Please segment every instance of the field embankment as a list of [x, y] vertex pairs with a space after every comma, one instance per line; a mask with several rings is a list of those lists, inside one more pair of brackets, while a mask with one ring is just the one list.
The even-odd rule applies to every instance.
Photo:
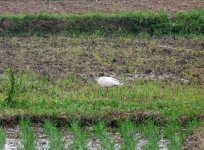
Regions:
[[178, 35], [183, 34], [189, 35], [193, 34], [198, 35], [204, 35], [204, 9], [195, 10], [188, 12], [183, 12], [177, 13], [176, 17], [172, 18], [169, 14], [162, 12], [150, 12], [148, 11], [131, 13], [111, 14], [107, 14], [95, 13], [91, 14], [71, 15], [48, 14], [18, 15], [0, 15], [0, 31], [1, 35], [9, 34], [12, 35], [31, 35], [35, 34], [39, 35], [60, 33], [61, 34], [68, 35], [95, 34], [103, 36], [118, 35], [131, 35], [146, 34], [159, 36], [160, 35], [170, 35], [174, 34]]

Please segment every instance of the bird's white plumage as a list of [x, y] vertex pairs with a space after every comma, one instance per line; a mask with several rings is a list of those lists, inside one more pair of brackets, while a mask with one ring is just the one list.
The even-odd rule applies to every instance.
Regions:
[[114, 78], [110, 77], [100, 77], [96, 79], [96, 81], [100, 86], [105, 87], [119, 86], [123, 84], [118, 80]]

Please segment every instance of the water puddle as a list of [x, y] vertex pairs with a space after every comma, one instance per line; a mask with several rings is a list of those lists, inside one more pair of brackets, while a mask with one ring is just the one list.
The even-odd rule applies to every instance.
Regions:
[[[19, 135], [20, 131], [18, 126], [17, 126], [13, 128], [5, 128], [7, 138], [6, 139], [5, 150], [17, 150], [22, 148], [22, 142]], [[43, 129], [40, 127], [35, 127], [36, 134], [35, 132], [36, 138], [36, 146], [38, 150], [48, 150], [50, 142], [46, 134], [44, 134]], [[90, 137], [88, 140], [87, 146], [89, 150], [100, 150], [102, 149], [100, 140], [95, 136], [93, 132], [91, 132], [89, 136]], [[119, 133], [120, 132], [108, 132], [108, 133], [115, 144], [115, 150], [119, 150], [121, 149], [121, 145], [123, 141]], [[146, 144], [148, 144], [148, 141], [144, 139], [142, 135], [136, 132], [135, 137], [138, 142], [137, 145], [137, 150], [141, 150], [145, 149]], [[63, 142], [66, 150], [69, 150], [69, 146], [72, 144], [74, 137], [70, 132], [66, 131], [64, 134]], [[168, 141], [161, 135], [160, 143], [159, 144], [160, 150], [167, 150]]]
[[136, 75], [129, 74], [128, 76], [128, 80], [132, 80], [136, 79], [141, 80], [139, 79], [152, 80], [173, 80], [177, 82], [183, 83], [184, 84], [188, 84], [190, 81], [186, 79], [177, 77], [172, 75], [173, 74], [164, 75], [166, 74], [162, 75], [156, 75], [152, 73], [148, 74], [134, 74]]

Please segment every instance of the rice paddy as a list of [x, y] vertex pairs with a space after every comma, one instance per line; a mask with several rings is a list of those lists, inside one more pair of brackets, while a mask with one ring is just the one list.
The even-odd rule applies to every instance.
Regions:
[[[0, 33], [4, 33], [0, 37], [0, 149], [10, 150], [12, 149], [33, 150], [37, 149], [41, 150], [96, 150], [100, 149], [113, 150], [180, 150], [186, 148], [186, 139], [198, 132], [203, 127], [204, 113], [204, 89], [203, 32], [203, 9], [186, 13], [178, 13], [176, 19], [170, 18], [168, 14], [161, 12], [155, 14], [151, 12], [119, 14], [110, 15], [106, 14], [68, 15], [53, 15], [45, 14], [18, 16], [0, 16]], [[124, 86], [106, 88], [100, 87], [88, 77], [93, 71], [98, 76], [111, 76], [120, 80]], [[49, 27], [50, 23], [56, 26], [55, 30]], [[90, 25], [95, 26], [90, 29]]]
[[[132, 149], [130, 150], [139, 149], [159, 149], [163, 150], [168, 149], [173, 150], [182, 149], [183, 140], [190, 134], [186, 134], [183, 127], [175, 123], [164, 126], [159, 128], [151, 121], [147, 121], [140, 125], [133, 124], [132, 122], [128, 121], [123, 122], [119, 124], [119, 129], [108, 128], [101, 122], [94, 127], [90, 128], [85, 127], [81, 128], [76, 122], [69, 126], [61, 128], [57, 128], [55, 124], [50, 122], [45, 122], [44, 126], [36, 126], [34, 123], [33, 125], [26, 121], [21, 121], [20, 126], [16, 128], [12, 131], [8, 128], [1, 129], [1, 137], [2, 141], [1, 146], [7, 149], [12, 149], [10, 148], [18, 149], [16, 148], [25, 149], [61, 149], [59, 150], [68, 149], [84, 149], [82, 150], [91, 149], [105, 149], [109, 150], [120, 149]], [[198, 122], [193, 121], [188, 124], [193, 127], [192, 124], [198, 124]], [[187, 128], [187, 132], [192, 132], [192, 128]], [[28, 134], [30, 130], [32, 133]], [[7, 138], [4, 137], [7, 136]]]

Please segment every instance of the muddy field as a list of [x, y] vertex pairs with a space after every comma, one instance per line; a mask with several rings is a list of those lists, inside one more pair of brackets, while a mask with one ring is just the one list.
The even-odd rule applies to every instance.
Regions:
[[90, 71], [95, 71], [99, 76], [104, 74], [128, 78], [150, 77], [155, 78], [161, 78], [164, 76], [168, 78], [174, 78], [186, 80], [190, 83], [192, 82], [197, 84], [202, 85], [204, 81], [204, 63], [203, 59], [204, 53], [203, 49], [204, 47], [202, 40], [178, 39], [169, 38], [167, 39], [151, 39], [129, 38], [100, 38], [89, 36], [91, 37], [74, 38], [50, 36], [46, 38], [40, 37], [0, 37], [0, 73], [1, 75], [5, 74], [8, 67], [11, 66], [15, 68], [16, 72], [33, 71], [44, 76], [48, 76], [50, 79], [55, 78], [60, 78], [65, 77], [69, 74], [74, 74], [79, 77], [86, 78]]
[[183, 10], [190, 10], [204, 7], [204, 1], [202, 0], [136, 0], [138, 1], [132, 0], [78, 0], [25, 0], [20, 0], [16, 1], [10, 0], [1, 0], [0, 3], [0, 13], [37, 13], [41, 12], [62, 13], [73, 13], [96, 12], [106, 12], [110, 13], [125, 12], [143, 10], [151, 10], [158, 11], [162, 9], [174, 14], [178, 11]]

